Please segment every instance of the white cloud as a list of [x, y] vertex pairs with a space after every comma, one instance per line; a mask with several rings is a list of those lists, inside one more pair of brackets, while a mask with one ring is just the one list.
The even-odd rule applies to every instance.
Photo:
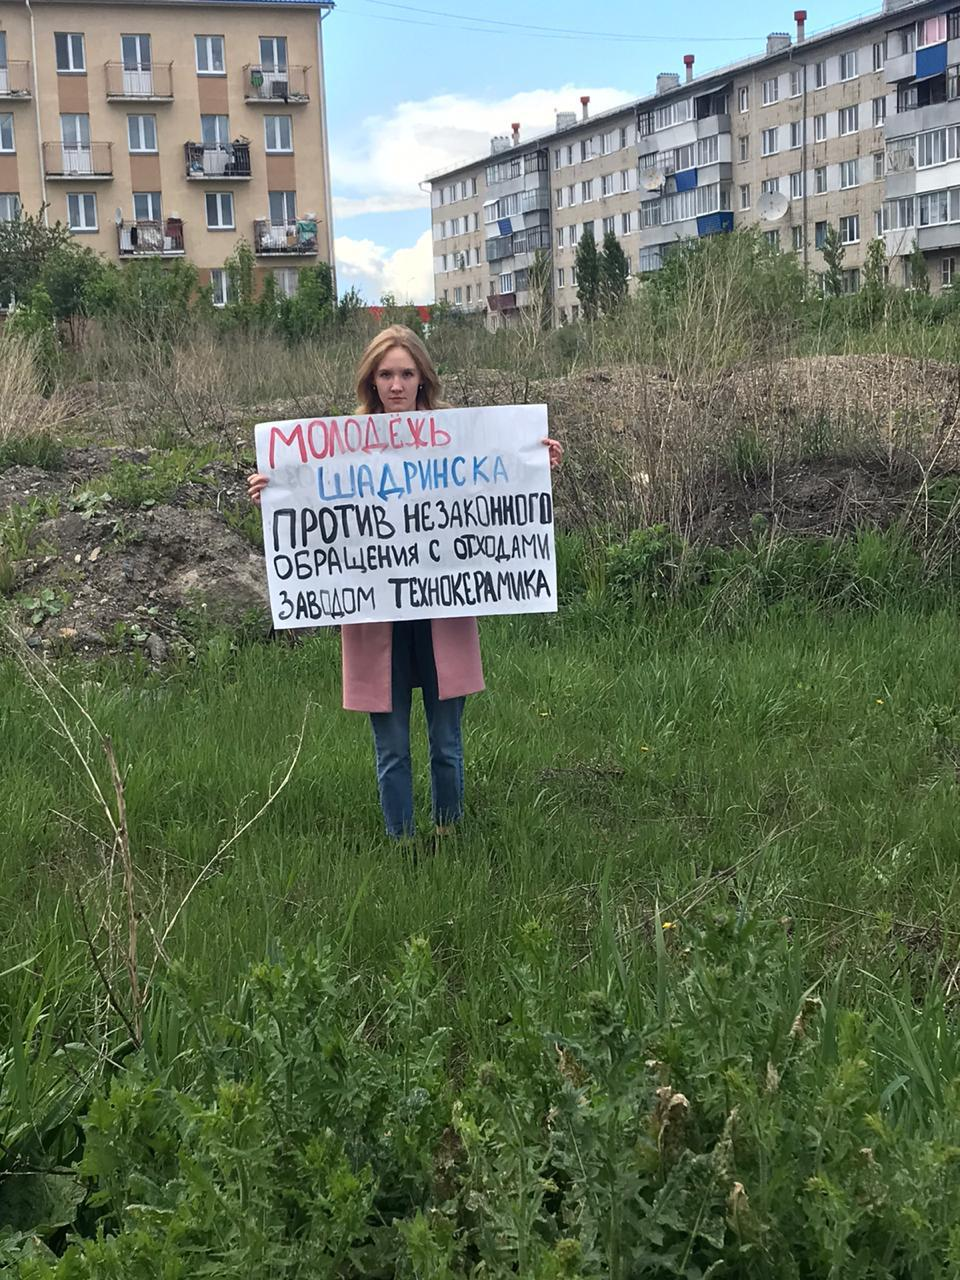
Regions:
[[566, 85], [558, 88], [536, 89], [497, 99], [487, 100], [453, 94], [397, 103], [389, 114], [365, 117], [347, 142], [332, 147], [331, 162], [335, 209], [340, 218], [371, 212], [389, 212], [429, 207], [429, 196], [418, 187], [428, 173], [443, 170], [489, 153], [490, 138], [495, 135], [509, 135], [512, 122], [519, 121], [521, 143], [555, 127], [555, 111], [580, 111], [579, 96], [589, 93], [591, 113], [604, 111], [636, 95], [612, 88], [585, 88]]
[[369, 302], [378, 302], [383, 293], [392, 293], [398, 303], [425, 303], [431, 301], [434, 293], [433, 274], [432, 233], [428, 230], [421, 235], [413, 246], [391, 250], [368, 239], [356, 239], [344, 236], [336, 237], [334, 247], [341, 292], [346, 280], [354, 282]]

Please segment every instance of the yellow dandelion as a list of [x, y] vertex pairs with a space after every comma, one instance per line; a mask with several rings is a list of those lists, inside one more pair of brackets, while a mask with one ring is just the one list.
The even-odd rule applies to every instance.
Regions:
[[662, 928], [664, 931], [677, 929], [676, 923], [671, 921], [663, 921], [662, 924]]
[[879, 706], [881, 706], [885, 705], [884, 700], [879, 698], [875, 699], [875, 704]]

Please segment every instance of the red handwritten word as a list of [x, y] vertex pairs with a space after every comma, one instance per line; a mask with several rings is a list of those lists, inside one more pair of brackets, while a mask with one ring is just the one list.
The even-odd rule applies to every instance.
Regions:
[[444, 446], [451, 443], [450, 433], [437, 425], [433, 417], [393, 417], [379, 424], [372, 415], [364, 420], [349, 416], [342, 423], [335, 418], [327, 420], [315, 419], [304, 424], [299, 422], [287, 433], [279, 426], [271, 427], [268, 446], [269, 466], [275, 469], [277, 444], [296, 450], [300, 463], [343, 455]]

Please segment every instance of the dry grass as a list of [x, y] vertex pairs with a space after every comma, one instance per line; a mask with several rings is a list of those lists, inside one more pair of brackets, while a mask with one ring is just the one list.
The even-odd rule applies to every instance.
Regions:
[[36, 339], [5, 333], [0, 336], [0, 445], [31, 437], [56, 434], [76, 412], [75, 396], [59, 388], [49, 397], [43, 396], [35, 358], [37, 346]]

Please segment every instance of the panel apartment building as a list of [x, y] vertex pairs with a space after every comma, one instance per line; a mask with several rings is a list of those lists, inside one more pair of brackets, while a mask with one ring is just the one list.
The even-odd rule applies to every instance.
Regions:
[[186, 257], [196, 265], [218, 304], [226, 302], [229, 283], [222, 266], [242, 237], [252, 246], [260, 278], [273, 271], [280, 291], [293, 294], [301, 266], [333, 259], [320, 20], [331, 6], [321, 0], [147, 0], [141, 3], [110, 3], [103, 0], [30, 0], [29, 4], [0, 0], [0, 217], [9, 218], [20, 208], [66, 224], [80, 241], [112, 260]]
[[909, 282], [909, 255], [916, 240], [923, 251], [934, 290], [952, 285], [960, 253], [960, 9], [944, 3], [890, 3], [880, 13], [811, 36], [806, 33], [806, 11], [795, 11], [796, 34], [771, 33], [764, 53], [710, 73], [694, 76], [694, 55], [684, 57], [685, 74], [661, 73], [654, 94], [592, 117], [585, 97], [581, 113], [558, 113], [554, 131], [523, 143], [519, 128], [491, 140], [491, 155], [431, 177], [435, 295], [464, 310], [484, 313], [490, 325], [513, 323], [529, 299], [529, 268], [536, 247], [551, 251], [554, 318], [559, 324], [578, 316], [574, 253], [585, 226], [592, 226], [598, 244], [609, 229], [618, 236], [634, 274], [655, 271], [677, 241], [759, 223], [771, 244], [799, 255], [812, 273], [824, 272], [822, 249], [828, 225], [836, 227], [845, 246], [844, 289], [856, 292], [870, 240], [883, 236], [893, 283]]

